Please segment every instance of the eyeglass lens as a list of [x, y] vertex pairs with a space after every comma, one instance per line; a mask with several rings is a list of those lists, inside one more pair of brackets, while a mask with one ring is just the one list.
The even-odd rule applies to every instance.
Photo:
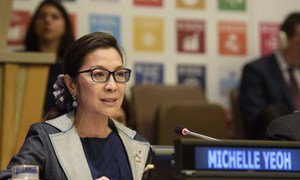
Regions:
[[130, 76], [130, 71], [126, 69], [120, 69], [113, 72], [109, 72], [108, 70], [98, 69], [94, 69], [92, 72], [92, 77], [94, 81], [99, 82], [104, 82], [108, 80], [111, 73], [112, 73], [113, 76], [115, 81], [120, 82], [127, 82], [129, 80]]

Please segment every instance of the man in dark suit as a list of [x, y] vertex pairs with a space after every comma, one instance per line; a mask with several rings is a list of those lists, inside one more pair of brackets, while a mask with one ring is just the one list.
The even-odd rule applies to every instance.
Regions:
[[[248, 138], [255, 139], [262, 139], [269, 122], [278, 117], [290, 113], [299, 108], [300, 98], [298, 102], [296, 96], [291, 86], [291, 80], [294, 79], [293, 86], [298, 80], [300, 85], [300, 70], [297, 68], [300, 67], [300, 13], [293, 13], [288, 16], [282, 24], [279, 41], [281, 46], [279, 50], [270, 55], [260, 58], [244, 66], [240, 88], [240, 104], [242, 116]], [[294, 89], [299, 96], [299, 90], [294, 88]], [[293, 75], [293, 78], [290, 77], [290, 71]]]

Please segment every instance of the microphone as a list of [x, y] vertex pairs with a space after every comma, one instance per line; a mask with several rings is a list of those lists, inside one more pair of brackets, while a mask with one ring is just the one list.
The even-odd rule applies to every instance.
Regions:
[[185, 135], [183, 136], [189, 135], [203, 139], [211, 141], [220, 141], [220, 140], [207, 136], [200, 134], [190, 131], [186, 128], [178, 127], [176, 127], [175, 130], [176, 133], [180, 135]]

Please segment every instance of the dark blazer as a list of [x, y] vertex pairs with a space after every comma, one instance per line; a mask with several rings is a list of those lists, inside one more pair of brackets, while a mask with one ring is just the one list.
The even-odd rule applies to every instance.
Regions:
[[280, 117], [271, 122], [267, 129], [266, 134], [267, 139], [274, 140], [279, 140], [296, 141], [300, 141], [300, 112], [296, 112], [298, 113], [294, 113]]
[[292, 97], [288, 86], [285, 81], [277, 61], [274, 53], [270, 55], [266, 56], [259, 59], [246, 65], [245, 66], [242, 73], [242, 77], [240, 87], [240, 104], [243, 121], [245, 122], [245, 126], [252, 127], [258, 114], [266, 107], [272, 104], [276, 104], [285, 107], [292, 113]]
[[[83, 149], [80, 139], [74, 127], [74, 113], [71, 112], [49, 121], [33, 124], [30, 128], [24, 143], [18, 154], [14, 156], [8, 166], [8, 170], [0, 171], [0, 179], [7, 179], [11, 177], [11, 169], [13, 165], [20, 164], [31, 164], [38, 165], [40, 169], [40, 179], [57, 179], [61, 180], [68, 179], [92, 179], [92, 177]], [[117, 131], [123, 144], [127, 154], [133, 178], [138, 180], [146, 178], [149, 171], [144, 174], [144, 170], [147, 165], [153, 161], [153, 155], [149, 143], [134, 131], [122, 125], [116, 121], [110, 120], [109, 126]]]

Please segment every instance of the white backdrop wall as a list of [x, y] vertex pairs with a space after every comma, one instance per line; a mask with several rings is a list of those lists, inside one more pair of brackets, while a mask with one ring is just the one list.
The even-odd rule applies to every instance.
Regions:
[[[232, 10], [218, 7], [222, 0], [100, 0], [66, 0], [62, 2], [66, 8], [74, 17], [75, 37], [79, 37], [92, 31], [104, 30], [108, 32], [110, 27], [114, 35], [116, 34], [127, 55], [126, 66], [133, 69], [133, 77], [128, 85], [127, 93], [130, 97], [130, 87], [135, 83], [143, 83], [147, 82], [169, 84], [178, 84], [178, 73], [183, 72], [180, 76], [184, 82], [198, 83], [204, 87], [208, 101], [220, 104], [225, 108], [229, 109], [228, 96], [228, 90], [238, 85], [243, 65], [262, 54], [261, 44], [269, 40], [274, 40], [268, 52], [276, 47], [276, 37], [277, 29], [271, 28], [265, 30], [273, 36], [266, 39], [261, 39], [261, 23], [280, 24], [287, 14], [293, 11], [300, 11], [300, 0], [223, 0], [223, 2], [232, 5], [244, 5], [244, 9]], [[220, 25], [225, 22], [224, 31], [240, 32], [246, 38], [240, 42], [245, 42], [245, 52], [220, 52], [220, 44], [225, 43], [221, 40]], [[200, 37], [187, 42], [187, 52], [178, 52], [178, 27], [177, 23], [179, 20], [188, 21], [196, 21], [196, 24], [181, 26], [196, 32], [201, 32]], [[35, 0], [14, 0], [13, 10], [27, 12], [31, 15], [41, 1]], [[9, 39], [23, 38], [24, 24], [12, 23], [9, 35]], [[21, 44], [9, 44], [9, 49], [20, 48]], [[178, 65], [184, 65], [182, 71], [177, 71]], [[241, 26], [231, 26], [229, 22], [237, 23]], [[147, 5], [136, 5], [143, 2]], [[145, 33], [140, 38], [139, 33]], [[181, 7], [176, 6], [181, 2]]]

